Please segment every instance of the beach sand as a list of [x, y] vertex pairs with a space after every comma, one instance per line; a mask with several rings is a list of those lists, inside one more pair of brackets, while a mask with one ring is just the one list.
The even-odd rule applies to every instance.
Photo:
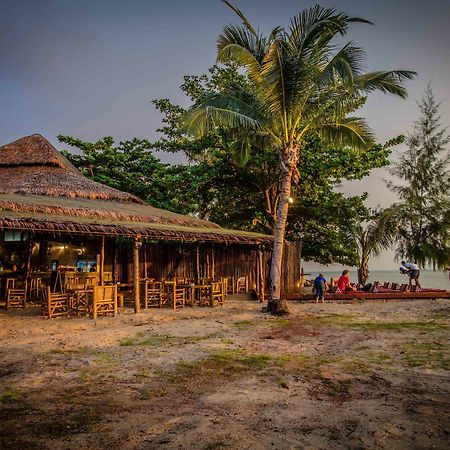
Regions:
[[97, 320], [78, 318], [48, 320], [37, 316], [37, 310], [0, 312], [0, 448], [17, 449], [196, 449], [387, 448], [448, 448], [450, 423], [450, 300], [392, 303], [336, 304], [290, 303], [291, 315], [284, 319], [261, 313], [261, 304], [240, 295], [228, 300], [224, 308], [187, 308], [177, 311], [152, 309], [135, 316], [129, 308], [117, 317]]

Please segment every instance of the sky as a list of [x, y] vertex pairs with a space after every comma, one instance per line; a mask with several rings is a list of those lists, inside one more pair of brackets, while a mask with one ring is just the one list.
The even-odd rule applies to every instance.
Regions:
[[[203, 74], [215, 61], [216, 39], [225, 24], [240, 23], [233, 12], [218, 0], [0, 0], [0, 146], [32, 133], [41, 133], [58, 148], [57, 134], [71, 135], [87, 140], [96, 140], [108, 135], [120, 140], [134, 137], [156, 139], [161, 117], [151, 103], [151, 99], [166, 98], [187, 107], [187, 100], [178, 89], [184, 74]], [[450, 0], [337, 0], [319, 2], [323, 7], [331, 6], [371, 21], [374, 25], [355, 24], [341, 43], [353, 40], [367, 51], [367, 69], [409, 69], [418, 72], [418, 76], [407, 84], [409, 98], [404, 100], [379, 94], [372, 95], [360, 114], [366, 117], [380, 142], [408, 132], [418, 115], [417, 103], [430, 81], [436, 97], [442, 103], [443, 122], [449, 124], [450, 117]], [[264, 31], [288, 24], [289, 18], [316, 3], [302, 0], [234, 0], [233, 4], [242, 10], [253, 23]], [[384, 186], [385, 171], [380, 169], [361, 181], [343, 184], [342, 189], [349, 196], [369, 192], [368, 204], [387, 206], [396, 199]], [[389, 252], [373, 261], [373, 268], [398, 267]], [[180, 156], [157, 153], [165, 162], [181, 162]]]

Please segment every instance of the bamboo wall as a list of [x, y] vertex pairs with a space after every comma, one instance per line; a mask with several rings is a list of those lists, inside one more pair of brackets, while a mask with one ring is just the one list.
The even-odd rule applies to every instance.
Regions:
[[[233, 245], [184, 243], [172, 242], [143, 243], [140, 252], [140, 278], [148, 277], [157, 279], [186, 278], [197, 279], [198, 277], [217, 279], [221, 277], [247, 277], [249, 289], [257, 289], [259, 285], [258, 274], [258, 247], [247, 245]], [[294, 291], [300, 280], [300, 246], [296, 243], [286, 243], [283, 261], [282, 283], [284, 291]], [[133, 278], [133, 264], [131, 247], [130, 243], [123, 242], [116, 245], [116, 279], [123, 283], [131, 283]], [[268, 290], [267, 281], [269, 277], [271, 250], [266, 248], [262, 253], [263, 269], [265, 273], [265, 286]], [[197, 250], [199, 262], [197, 266]]]

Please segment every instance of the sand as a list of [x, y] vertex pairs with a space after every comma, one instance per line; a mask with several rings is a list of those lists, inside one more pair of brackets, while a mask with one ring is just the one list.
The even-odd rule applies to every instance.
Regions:
[[261, 312], [261, 305], [241, 295], [228, 300], [224, 308], [187, 308], [177, 311], [152, 309], [135, 316], [129, 308], [115, 318], [88, 319], [84, 318], [44, 319], [34, 310], [0, 312], [0, 449], [241, 449], [448, 448], [450, 427], [450, 300], [392, 303], [334, 304], [290, 303], [291, 315], [287, 318], [277, 318]]

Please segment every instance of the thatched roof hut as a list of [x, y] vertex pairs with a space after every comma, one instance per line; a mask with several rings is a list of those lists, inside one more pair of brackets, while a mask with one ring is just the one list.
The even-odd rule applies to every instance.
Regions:
[[35, 134], [0, 147], [0, 229], [15, 229], [45, 232], [119, 236], [139, 236], [158, 239], [191, 240], [260, 244], [272, 242], [270, 236], [225, 229], [211, 222], [151, 207], [136, 197], [86, 178], [41, 135]]

